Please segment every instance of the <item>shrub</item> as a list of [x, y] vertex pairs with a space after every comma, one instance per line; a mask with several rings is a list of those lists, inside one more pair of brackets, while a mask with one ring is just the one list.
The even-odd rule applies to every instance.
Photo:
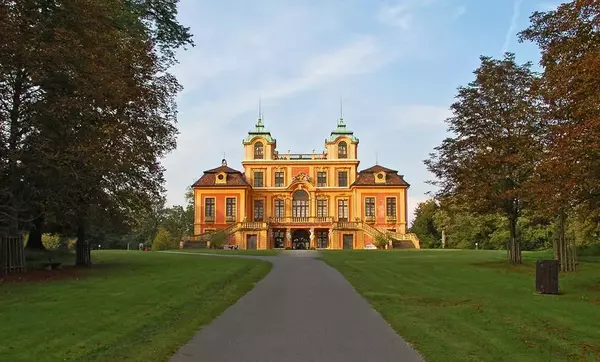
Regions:
[[222, 249], [225, 244], [227, 244], [228, 240], [228, 235], [222, 230], [216, 230], [210, 237], [210, 246], [211, 248]]
[[389, 246], [389, 241], [388, 237], [384, 234], [377, 234], [374, 239], [374, 240], [373, 244], [379, 248], [381, 249], [385, 249], [388, 244]]
[[170, 232], [166, 229], [160, 226], [152, 244], [152, 250], [162, 250], [173, 249], [178, 247], [178, 240], [169, 233]]
[[43, 234], [42, 237], [42, 243], [47, 250], [55, 250], [60, 248], [64, 244], [62, 239], [59, 235], [53, 234], [55, 235], [49, 234]]

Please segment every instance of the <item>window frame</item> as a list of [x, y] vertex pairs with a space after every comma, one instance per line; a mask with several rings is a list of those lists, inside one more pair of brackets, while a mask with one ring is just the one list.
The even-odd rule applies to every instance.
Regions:
[[317, 217], [328, 217], [328, 199], [317, 199]]
[[[348, 172], [347, 170], [338, 170], [338, 177], [337, 179], [338, 183], [338, 187], [348, 187], [349, 182], [348, 177], [349, 177]], [[341, 175], [344, 175], [345, 185], [342, 185], [341, 182]]]
[[264, 159], [264, 145], [261, 141], [257, 141], [254, 145], [254, 159]]
[[[216, 198], [214, 197], [205, 197], [204, 200], [204, 219], [214, 221], [216, 212]], [[209, 203], [209, 200], [213, 202]]]
[[226, 218], [235, 218], [237, 213], [237, 198], [235, 197], [226, 197], [225, 201], [226, 205]]
[[[277, 187], [285, 187], [285, 172], [283, 171], [275, 171], [274, 174], [274, 186]], [[278, 182], [278, 175], [280, 175], [280, 181], [282, 182]]]
[[364, 202], [364, 212], [365, 218], [373, 218], [374, 220], [376, 213], [376, 206], [375, 197], [370, 196], [372, 197], [365, 197]]
[[275, 199], [274, 202], [274, 217], [281, 217], [281, 218], [285, 217], [285, 200], [283, 199]]
[[348, 157], [348, 144], [344, 141], [342, 141], [338, 143], [337, 147], [338, 155], [338, 159], [347, 159]]
[[[258, 222], [263, 222], [264, 220], [264, 199], [254, 199], [253, 202], [253, 221]], [[257, 205], [260, 205], [260, 208], [257, 207]]]
[[[317, 187], [326, 187], [327, 185], [327, 171], [318, 171], [317, 174]], [[322, 181], [321, 178], [325, 179], [324, 180], [324, 182], [320, 182]]]
[[[349, 221], [349, 200], [347, 199], [338, 199], [338, 206], [337, 215], [338, 221], [342, 221], [346, 222]], [[341, 217], [340, 216], [340, 215], [346, 215]]]
[[[264, 171], [260, 170], [254, 170], [253, 173], [253, 187], [265, 187], [264, 184]], [[259, 174], [262, 176], [259, 178], [257, 178], [257, 174]]]
[[[386, 217], [390, 219], [395, 219], [397, 216], [397, 198], [395, 197], [386, 197]], [[394, 205], [393, 206], [393, 207], [390, 206]]]

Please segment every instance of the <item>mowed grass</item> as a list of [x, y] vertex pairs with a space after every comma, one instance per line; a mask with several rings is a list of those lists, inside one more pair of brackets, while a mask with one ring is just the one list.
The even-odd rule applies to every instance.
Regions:
[[429, 361], [600, 361], [600, 260], [588, 257], [576, 274], [560, 275], [559, 284], [562, 295], [539, 295], [535, 293], [535, 259], [548, 258], [550, 254], [538, 253], [524, 253], [524, 265], [514, 267], [507, 264], [505, 252], [493, 251], [414, 250], [410, 251], [335, 251], [323, 253], [323, 260], [340, 271], [391, 325]]
[[165, 361], [193, 336], [200, 327], [208, 323], [252, 288], [270, 270], [271, 265], [266, 262], [236, 258], [217, 258], [149, 252], [102, 251], [93, 253], [94, 266], [79, 277], [48, 282], [6, 283], [0, 286], [0, 361], [116, 361], [120, 360], [139, 361]]
[[270, 249], [266, 250], [244, 250], [240, 249], [236, 250], [212, 249], [198, 248], [187, 248], [189, 249], [171, 250], [170, 252], [195, 253], [221, 254], [230, 255], [237, 255], [260, 256], [276, 256], [279, 251]]

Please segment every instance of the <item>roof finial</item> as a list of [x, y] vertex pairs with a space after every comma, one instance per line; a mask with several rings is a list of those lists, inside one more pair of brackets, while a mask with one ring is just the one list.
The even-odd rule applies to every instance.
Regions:
[[258, 118], [261, 119], [262, 119], [262, 113], [261, 96], [259, 96], [258, 111]]
[[340, 116], [339, 120], [338, 125], [343, 125], [343, 99], [340, 95]]
[[376, 165], [378, 165], [378, 152], [376, 152]]

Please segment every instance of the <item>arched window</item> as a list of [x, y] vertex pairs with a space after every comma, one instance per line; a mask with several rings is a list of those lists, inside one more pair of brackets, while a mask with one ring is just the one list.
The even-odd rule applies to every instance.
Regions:
[[264, 157], [264, 147], [262, 142], [256, 142], [254, 146], [254, 159], [263, 159]]
[[347, 149], [347, 145], [346, 142], [343, 141], [338, 144], [338, 158], [342, 159], [342, 158], [344, 159], [348, 157]]
[[303, 190], [298, 190], [293, 194], [292, 207], [292, 217], [308, 217], [309, 197], [308, 193]]

